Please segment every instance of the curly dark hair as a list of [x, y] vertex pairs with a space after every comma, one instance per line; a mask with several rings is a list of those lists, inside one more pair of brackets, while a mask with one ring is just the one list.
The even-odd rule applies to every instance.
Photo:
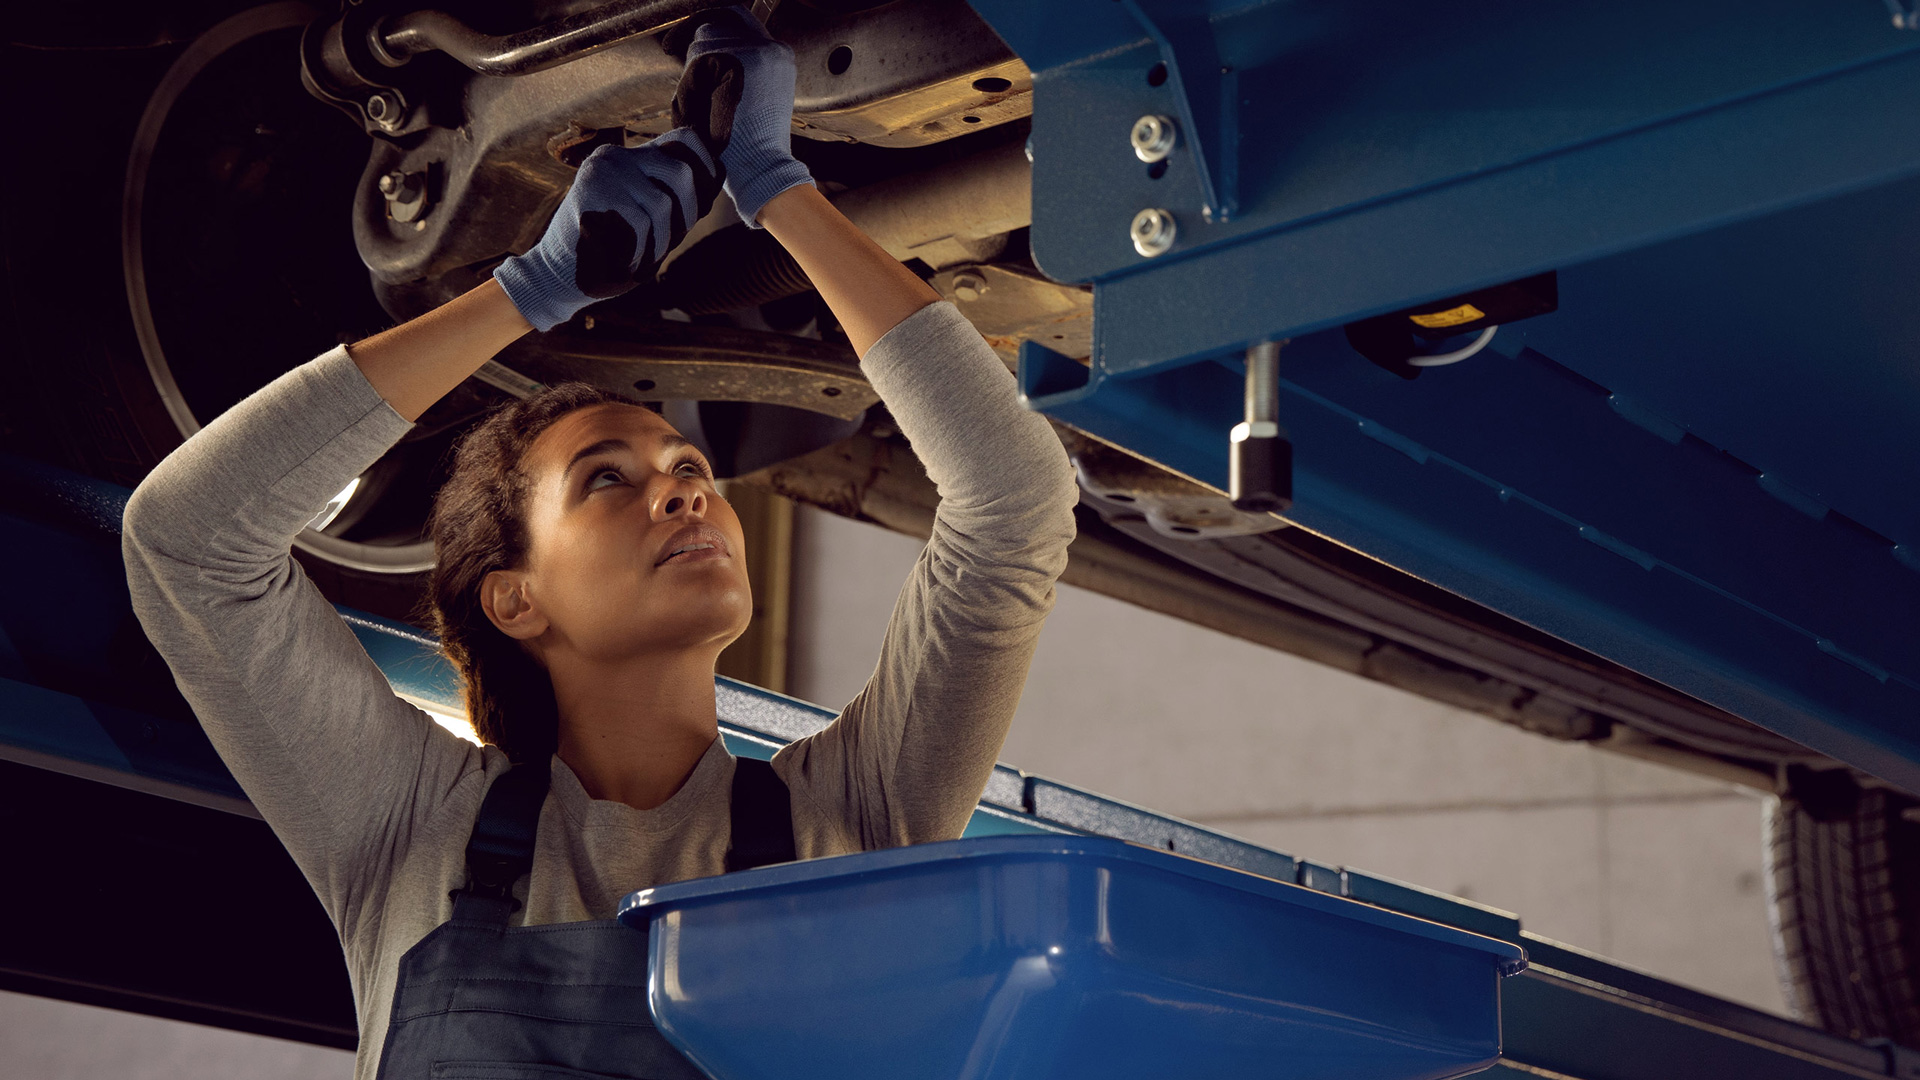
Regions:
[[443, 651], [465, 678], [465, 698], [469, 719], [482, 741], [500, 747], [514, 762], [542, 760], [557, 749], [558, 717], [553, 687], [546, 670], [515, 641], [492, 624], [481, 605], [479, 587], [489, 572], [523, 567], [530, 543], [525, 514], [530, 478], [520, 468], [527, 451], [540, 434], [567, 413], [599, 404], [639, 405], [629, 398], [582, 381], [552, 385], [528, 398], [496, 408], [456, 443], [449, 478], [436, 494], [426, 528], [434, 543], [435, 560], [421, 612], [438, 634]]

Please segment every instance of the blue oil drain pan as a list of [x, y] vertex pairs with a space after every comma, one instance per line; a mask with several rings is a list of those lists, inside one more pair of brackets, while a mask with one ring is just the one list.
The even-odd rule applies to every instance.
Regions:
[[1065, 836], [1001, 836], [933, 843], [795, 863], [666, 885], [626, 896], [618, 918], [650, 934], [650, 1006], [664, 1036], [715, 1080], [1052, 1080], [1060, 1078], [1260, 1077], [1427, 1080], [1465, 1075], [1493, 1064], [1500, 1047], [1499, 979], [1525, 967], [1518, 945], [1117, 839]]

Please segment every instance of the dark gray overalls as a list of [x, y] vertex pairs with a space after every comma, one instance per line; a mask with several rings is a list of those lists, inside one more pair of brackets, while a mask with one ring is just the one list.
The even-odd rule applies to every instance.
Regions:
[[[655, 1030], [648, 1006], [648, 935], [610, 920], [510, 928], [514, 884], [531, 870], [538, 817], [550, 780], [547, 762], [511, 768], [496, 779], [483, 801], [466, 853], [469, 884], [453, 893], [453, 915], [403, 955], [378, 1076], [383, 1080], [579, 1080], [601, 1076], [634, 1080], [705, 1080], [704, 1075]], [[730, 798], [732, 824], [725, 869], [731, 871], [795, 859], [788, 790], [767, 762], [738, 758]]]

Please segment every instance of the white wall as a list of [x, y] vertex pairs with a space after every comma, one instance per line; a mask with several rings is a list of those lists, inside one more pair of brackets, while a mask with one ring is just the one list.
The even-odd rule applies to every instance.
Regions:
[[[1002, 760], [1018, 767], [1201, 823], [1289, 853], [1397, 878], [1517, 912], [1528, 929], [1765, 1010], [1786, 1011], [1772, 966], [1761, 872], [1761, 801], [1737, 787], [1573, 744], [1559, 743], [1373, 682], [1064, 585], [1039, 648]], [[897, 589], [920, 549], [910, 538], [803, 507], [797, 523], [791, 692], [832, 706], [844, 703], [867, 679]]]

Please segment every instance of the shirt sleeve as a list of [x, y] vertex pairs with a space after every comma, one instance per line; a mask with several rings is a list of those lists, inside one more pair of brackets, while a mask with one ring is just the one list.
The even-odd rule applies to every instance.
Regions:
[[461, 776], [481, 767], [481, 751], [438, 727], [420, 710], [398, 698], [350, 629], [290, 556], [291, 541], [328, 501], [412, 427], [373, 388], [341, 345], [281, 376], [207, 425], [159, 464], [134, 492], [124, 514], [122, 544], [134, 609], [223, 760], [304, 872], [346, 939], [352, 939], [364, 914], [375, 910], [419, 820]]
[[888, 332], [861, 360], [863, 369], [921, 460], [941, 495], [930, 539], [900, 592], [886, 631], [877, 668], [864, 689], [827, 728], [785, 749], [775, 758], [784, 778], [817, 817], [846, 825], [845, 846], [867, 849], [958, 837], [987, 782], [1020, 698], [1032, 656], [1075, 530], [1073, 508], [1079, 496], [1071, 464], [1046, 419], [1019, 404], [1016, 384], [1006, 366], [951, 303], [940, 301], [921, 309]]

